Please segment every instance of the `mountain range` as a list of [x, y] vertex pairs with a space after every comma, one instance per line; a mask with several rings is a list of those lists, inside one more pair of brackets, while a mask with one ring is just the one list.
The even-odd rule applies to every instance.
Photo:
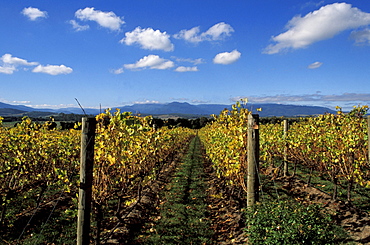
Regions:
[[[119, 109], [123, 112], [131, 112], [135, 114], [159, 116], [160, 115], [173, 115], [191, 117], [208, 116], [212, 114], [218, 115], [223, 109], [231, 109], [231, 105], [219, 104], [200, 104], [196, 105], [185, 102], [170, 102], [172, 103], [160, 104], [156, 103], [150, 104], [136, 104], [127, 106], [115, 107]], [[257, 113], [262, 117], [270, 117], [274, 116], [278, 117], [282, 116], [289, 117], [315, 115], [329, 113], [335, 113], [335, 111], [325, 107], [296, 105], [272, 104], [249, 104], [245, 107], [254, 112], [255, 114], [258, 107], [263, 109]], [[69, 114], [84, 114], [81, 108], [63, 108], [55, 110], [51, 109], [37, 109], [21, 105], [12, 105], [0, 102], [0, 116], [23, 116], [28, 115], [49, 116], [60, 113]], [[96, 115], [100, 113], [100, 109], [84, 109], [87, 115]]]

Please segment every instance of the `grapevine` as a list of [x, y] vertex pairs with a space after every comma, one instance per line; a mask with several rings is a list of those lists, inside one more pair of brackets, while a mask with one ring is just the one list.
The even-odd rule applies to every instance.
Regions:
[[[118, 222], [120, 210], [138, 201], [137, 191], [150, 183], [166, 162], [171, 160], [179, 149], [183, 148], [194, 134], [193, 130], [180, 128], [169, 129], [165, 127], [156, 130], [150, 126], [151, 117], [141, 118], [118, 110], [113, 114], [109, 111], [95, 117], [98, 122], [96, 133], [94, 165], [93, 202], [98, 214], [97, 224]], [[34, 122], [29, 118], [25, 117], [21, 123], [12, 128], [7, 128], [0, 125], [0, 171], [1, 209], [0, 226], [11, 228], [15, 225], [17, 218], [13, 213], [26, 213], [26, 209], [33, 210], [37, 207], [52, 200], [55, 196], [43, 197], [48, 189], [68, 194], [75, 200], [71, 204], [76, 203], [76, 195], [79, 184], [76, 176], [79, 171], [80, 141], [80, 130], [70, 130], [48, 129], [52, 122], [47, 122], [42, 125]], [[72, 206], [64, 211], [75, 218], [77, 207]], [[7, 208], [19, 202], [19, 211]], [[121, 202], [122, 207], [118, 207], [117, 215], [111, 213], [109, 209], [116, 209]], [[28, 200], [21, 204], [20, 199]]]
[[[264, 166], [271, 165], [275, 160], [284, 158], [284, 148], [288, 146], [287, 153], [289, 162], [297, 162], [331, 177], [334, 182], [343, 179], [350, 183], [354, 182], [365, 187], [370, 187], [369, 164], [367, 157], [367, 124], [364, 116], [368, 110], [368, 106], [355, 107], [350, 113], [343, 113], [340, 108], [337, 114], [326, 114], [301, 120], [291, 124], [287, 137], [283, 138], [283, 124], [266, 124], [260, 126], [260, 158]], [[205, 144], [208, 156], [212, 161], [218, 176], [227, 177], [228, 183], [244, 185], [243, 178], [245, 174], [246, 144], [247, 118], [248, 111], [242, 107], [238, 102], [231, 111], [225, 109], [219, 116], [215, 116], [216, 121], [200, 130], [201, 139]]]

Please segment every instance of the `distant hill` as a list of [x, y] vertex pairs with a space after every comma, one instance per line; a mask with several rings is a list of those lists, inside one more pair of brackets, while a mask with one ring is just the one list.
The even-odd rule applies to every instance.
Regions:
[[209, 115], [211, 114], [199, 107], [199, 105], [193, 105], [188, 103], [172, 102], [173, 103], [163, 104], [136, 104], [129, 106], [120, 107], [118, 108], [122, 111], [129, 111], [134, 113], [149, 114], [153, 115], [164, 114], [182, 114], [205, 115]]
[[28, 111], [33, 111], [36, 109], [33, 109], [33, 108], [21, 105], [13, 105], [0, 102], [0, 109], [14, 109], [27, 112]]
[[[80, 108], [61, 108], [53, 111], [59, 113], [72, 114], [70, 113], [77, 114], [84, 114], [83, 110]], [[96, 109], [92, 109], [86, 108], [84, 110], [87, 115], [95, 115], [100, 114], [100, 110]], [[103, 111], [104, 113], [104, 110]]]
[[[231, 109], [231, 105], [217, 104], [204, 104], [194, 105], [187, 103], [174, 102], [166, 104], [137, 104], [129, 106], [119, 107], [120, 111], [129, 111], [135, 113], [156, 115], [161, 114], [185, 114], [202, 115], [207, 116], [213, 114], [219, 114], [222, 110], [227, 109]], [[265, 117], [278, 116], [276, 117], [285, 116], [287, 117], [298, 116], [315, 115], [327, 113], [335, 113], [335, 111], [325, 107], [313, 106], [281, 105], [283, 104], [248, 104], [247, 108], [255, 113], [257, 108], [262, 108], [262, 111], [258, 112], [261, 117]]]
[[[195, 105], [184, 102], [170, 102], [172, 103], [160, 104], [136, 104], [122, 107], [118, 107], [122, 112], [127, 111], [135, 114], [152, 115], [154, 116], [159, 115], [181, 115], [208, 116], [212, 114], [218, 115], [223, 109], [231, 109], [231, 105], [217, 104], [203, 104]], [[302, 116], [315, 115], [327, 113], [335, 113], [335, 111], [325, 107], [313, 106], [304, 106], [275, 104], [248, 104], [247, 108], [251, 110], [255, 113], [257, 108], [262, 108], [262, 111], [257, 113], [262, 117], [283, 116], [287, 117]], [[27, 115], [31, 112], [41, 112], [31, 114], [38, 114], [44, 116], [52, 115], [57, 113], [74, 114], [83, 114], [83, 111], [79, 108], [64, 108], [56, 110], [48, 109], [36, 109], [20, 105], [11, 105], [0, 102], [0, 116]], [[100, 110], [96, 109], [84, 109], [87, 114], [96, 115], [100, 113]]]
[[0, 108], [0, 116], [9, 116], [18, 115], [22, 115], [27, 112], [26, 111], [10, 108]]

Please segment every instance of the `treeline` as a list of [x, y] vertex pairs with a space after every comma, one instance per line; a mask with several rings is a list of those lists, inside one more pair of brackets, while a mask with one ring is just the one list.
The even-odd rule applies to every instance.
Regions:
[[[153, 118], [151, 125], [156, 128], [160, 128], [164, 126], [171, 128], [177, 127], [181, 127], [193, 129], [199, 129], [205, 126], [209, 123], [214, 121], [214, 118], [210, 117], [200, 117], [195, 119], [179, 118], [175, 119], [169, 118], [170, 119]], [[67, 129], [74, 128], [75, 123], [80, 122], [85, 115], [79, 114], [72, 114], [59, 113], [54, 115], [46, 117], [35, 117], [29, 116], [33, 122], [40, 122], [51, 121], [52, 118], [54, 122], [59, 122], [60, 126], [62, 130]], [[288, 120], [289, 124], [302, 121], [307, 120], [307, 118], [302, 118], [295, 117], [291, 118], [281, 117], [261, 117], [259, 122], [262, 124], [269, 124], [267, 123], [275, 124], [283, 122], [284, 120]], [[23, 116], [14, 116], [8, 117], [4, 116], [3, 122], [18, 122], [22, 121]], [[56, 123], [51, 125], [52, 129], [53, 128], [57, 127]], [[87, 115], [92, 117], [95, 115]]]
[[278, 117], [272, 116], [274, 117], [262, 117], [259, 119], [259, 123], [264, 125], [265, 124], [280, 124], [285, 120], [287, 120], [290, 125], [296, 122], [300, 122], [308, 120], [308, 118], [312, 117], [314, 116], [304, 117], [289, 117], [291, 118], [283, 117]]
[[[201, 117], [200, 118], [192, 119], [181, 118], [173, 119], [169, 119], [153, 118], [151, 124], [152, 127], [159, 128], [166, 126], [170, 128], [181, 127], [193, 129], [199, 129], [203, 127], [208, 123], [214, 121], [214, 118]], [[34, 122], [42, 124], [44, 122], [48, 121], [52, 121], [50, 124], [50, 129], [56, 128], [58, 126], [56, 122], [59, 124], [62, 130], [74, 128], [75, 124], [81, 121], [85, 115], [77, 114], [68, 114], [60, 113], [55, 115], [47, 117], [36, 117], [28, 116]], [[10, 117], [3, 117], [3, 122], [21, 122], [24, 116], [15, 117], [17, 116], [12, 116]], [[92, 117], [94, 115], [89, 115]]]
[[199, 129], [205, 126], [209, 123], [214, 121], [214, 118], [200, 117], [201, 118], [191, 119], [182, 118], [172, 119], [167, 119], [153, 118], [151, 125], [156, 128], [160, 128], [165, 126], [170, 128], [181, 127], [193, 129]]
[[[35, 117], [30, 114], [31, 115], [13, 116], [3, 116], [3, 122], [13, 122], [22, 121], [23, 116], [27, 116], [33, 120], [31, 121], [37, 122], [41, 122], [50, 121], [52, 117], [54, 120], [55, 121], [72, 121], [81, 122], [82, 118], [86, 115], [78, 114], [72, 114], [74, 113], [69, 114], [61, 113], [57, 113], [59, 114], [55, 114], [47, 116], [39, 117]], [[87, 115], [92, 117], [94, 116], [92, 115]]]

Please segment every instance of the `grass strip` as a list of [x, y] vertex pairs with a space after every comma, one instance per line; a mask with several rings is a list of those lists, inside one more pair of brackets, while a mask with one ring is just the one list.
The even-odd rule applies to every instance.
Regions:
[[207, 218], [206, 203], [206, 184], [204, 179], [203, 164], [204, 164], [201, 153], [199, 137], [195, 137], [191, 142], [189, 146], [188, 152], [169, 186], [168, 190], [165, 194], [165, 201], [161, 206], [161, 217], [157, 222], [152, 230], [152, 234], [148, 239], [146, 244], [206, 244], [209, 240], [212, 234], [210, 228], [210, 222]]

